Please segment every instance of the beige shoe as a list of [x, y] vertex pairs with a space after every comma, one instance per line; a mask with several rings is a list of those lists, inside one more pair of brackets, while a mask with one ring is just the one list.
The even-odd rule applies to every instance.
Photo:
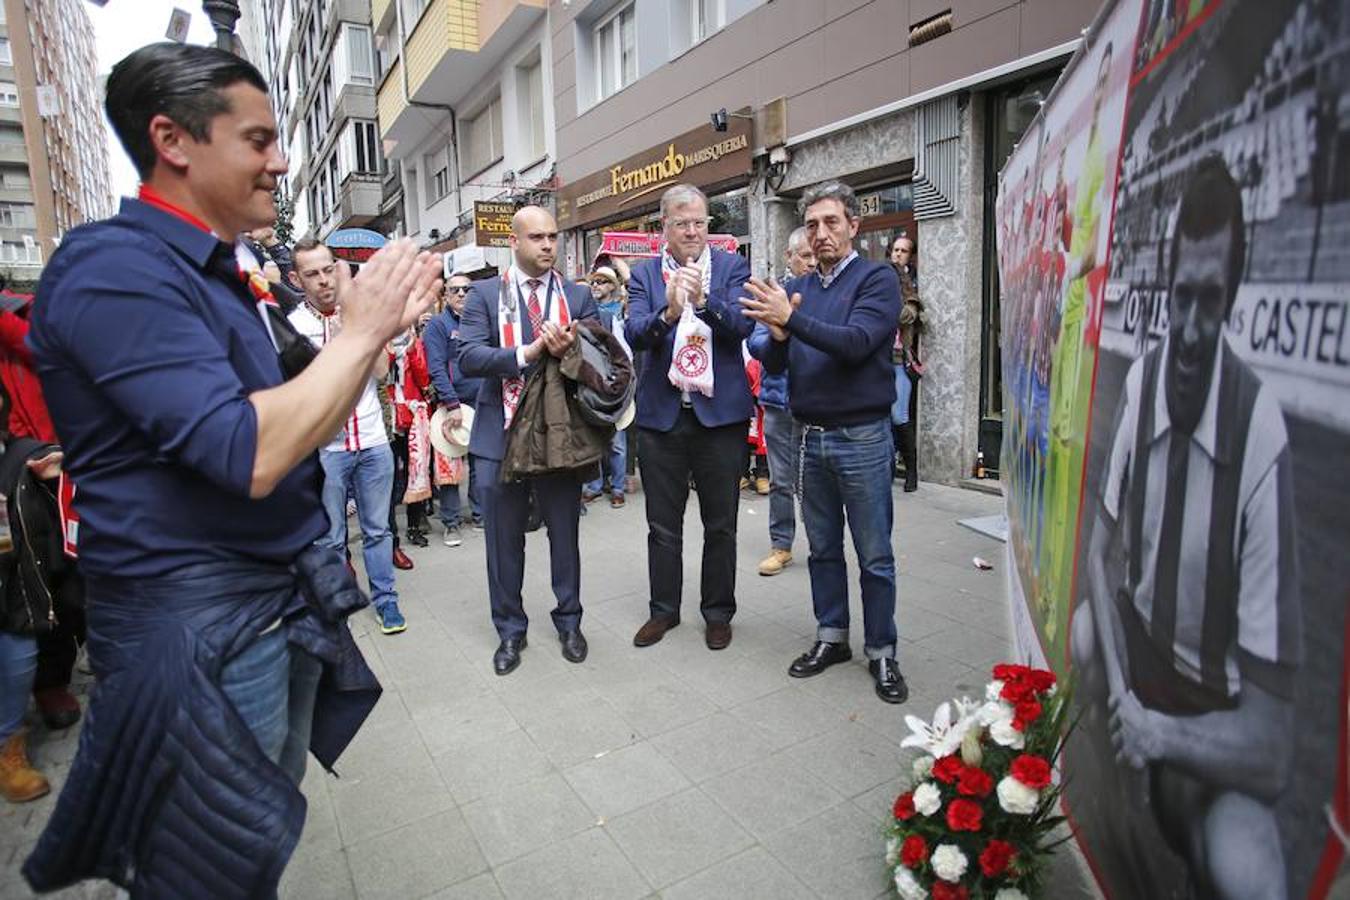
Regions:
[[21, 729], [0, 744], [0, 792], [9, 802], [18, 803], [30, 801], [46, 795], [50, 790], [49, 784], [43, 775], [31, 766], [26, 754], [26, 732]]
[[761, 576], [770, 576], [778, 574], [792, 563], [793, 557], [790, 550], [778, 549], [773, 549], [769, 555], [759, 563], [758, 571]]
[[756, 493], [762, 496], [770, 493], [771, 486], [769, 478], [760, 477], [755, 480], [755, 487]]

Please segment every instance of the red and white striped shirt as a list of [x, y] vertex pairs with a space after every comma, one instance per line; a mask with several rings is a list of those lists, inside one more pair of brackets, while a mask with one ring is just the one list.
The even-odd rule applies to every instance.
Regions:
[[[347, 418], [342, 429], [324, 450], [353, 452], [386, 444], [388, 440], [375, 380], [369, 378], [356, 405]], [[307, 303], [303, 303], [287, 316], [294, 327], [321, 350], [338, 331], [338, 320], [335, 314], [325, 315], [317, 311]]]

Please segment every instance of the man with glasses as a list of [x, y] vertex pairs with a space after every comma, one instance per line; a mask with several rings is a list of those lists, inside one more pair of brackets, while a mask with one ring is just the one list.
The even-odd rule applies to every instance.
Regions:
[[[461, 321], [465, 304], [472, 282], [466, 274], [457, 273], [450, 276], [446, 289], [446, 308], [428, 323], [422, 336], [431, 380], [436, 393], [436, 404], [448, 410], [445, 428], [458, 428], [462, 423], [462, 407], [475, 408], [482, 379], [463, 375], [458, 362]], [[438, 497], [439, 513], [444, 529], [443, 543], [448, 547], [459, 547], [462, 542], [460, 532], [462, 523], [461, 502], [458, 485], [441, 485]], [[480, 498], [474, 473], [473, 457], [471, 453], [468, 460], [469, 475], [468, 496], [471, 514], [470, 524], [476, 531], [483, 528]]]
[[[680, 622], [683, 519], [692, 476], [704, 530], [700, 609], [707, 625], [704, 641], [710, 650], [724, 649], [731, 642], [731, 620], [735, 612], [736, 531], [739, 484], [753, 404], [740, 348], [754, 326], [740, 308], [741, 287], [751, 275], [747, 261], [741, 256], [712, 249], [708, 244], [708, 199], [694, 186], [679, 183], [663, 193], [661, 205], [665, 245], [659, 258], [646, 260], [633, 268], [625, 333], [632, 349], [650, 353], [638, 379], [636, 420], [642, 449], [640, 462], [649, 531], [650, 618], [637, 633], [633, 643], [641, 648], [655, 643]], [[711, 329], [712, 396], [675, 389], [668, 379], [678, 323], [687, 306]]]

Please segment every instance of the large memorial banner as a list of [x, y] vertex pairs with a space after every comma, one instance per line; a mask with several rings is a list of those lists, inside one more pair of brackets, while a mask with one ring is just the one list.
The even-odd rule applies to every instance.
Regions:
[[1013, 612], [1022, 653], [1072, 674], [1080, 716], [1062, 760], [1066, 811], [1100, 885], [1113, 897], [1327, 897], [1343, 861], [1346, 826], [1347, 609], [1350, 601], [1350, 230], [1350, 4], [1338, 0], [1118, 0], [1108, 3], [1001, 174], [996, 212], [1004, 336], [1005, 434], [1002, 465], [1008, 509]]

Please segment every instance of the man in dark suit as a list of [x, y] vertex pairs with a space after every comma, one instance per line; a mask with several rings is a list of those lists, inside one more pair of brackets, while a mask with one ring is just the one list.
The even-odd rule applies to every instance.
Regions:
[[[641, 469], [649, 531], [650, 617], [633, 638], [639, 648], [654, 644], [680, 622], [683, 518], [692, 475], [704, 530], [700, 608], [706, 623], [705, 642], [710, 649], [723, 649], [730, 643], [735, 604], [736, 527], [740, 477], [747, 450], [747, 431], [753, 408], [740, 345], [754, 327], [737, 302], [751, 273], [745, 258], [708, 247], [708, 199], [695, 187], [679, 183], [662, 194], [661, 209], [666, 243], [660, 258], [644, 261], [632, 270], [626, 335], [633, 350], [649, 352], [637, 388], [637, 424], [641, 431]], [[712, 396], [676, 389], [668, 379], [677, 327], [686, 304], [711, 329]]]
[[460, 326], [459, 366], [465, 378], [482, 377], [469, 448], [481, 497], [487, 545], [486, 556], [492, 617], [501, 642], [493, 658], [494, 672], [505, 676], [517, 667], [526, 642], [527, 620], [522, 601], [526, 523], [532, 489], [549, 536], [552, 580], [557, 605], [552, 614], [566, 660], [577, 663], [586, 659], [587, 643], [581, 632], [580, 565], [578, 542], [581, 484], [572, 474], [544, 475], [520, 482], [502, 483], [499, 476], [510, 422], [523, 391], [524, 379], [546, 352], [560, 358], [575, 339], [572, 325], [579, 319], [596, 317], [596, 306], [587, 288], [563, 280], [553, 269], [558, 230], [553, 216], [539, 207], [527, 206], [515, 212], [510, 242], [515, 263], [498, 278], [476, 282], [469, 293]]

